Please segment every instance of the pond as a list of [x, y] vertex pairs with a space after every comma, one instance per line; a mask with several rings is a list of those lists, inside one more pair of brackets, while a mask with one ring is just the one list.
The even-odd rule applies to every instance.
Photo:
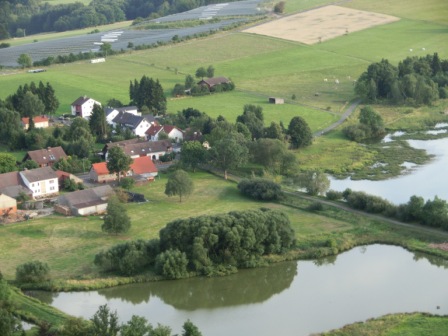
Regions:
[[269, 267], [241, 271], [237, 274], [218, 278], [198, 278], [123, 286], [97, 291], [65, 293], [37, 293], [40, 299], [69, 314], [86, 318], [91, 318], [100, 305], [107, 303], [112, 310], [116, 310], [122, 322], [129, 320], [132, 315], [144, 316], [153, 325], [161, 324], [170, 326], [174, 333], [180, 333], [183, 323], [188, 319], [198, 326], [204, 336], [252, 335], [263, 336], [281, 335], [286, 336], [297, 336], [326, 331], [352, 323], [392, 313], [417, 311], [444, 315], [448, 314], [448, 262], [438, 258], [412, 253], [400, 247], [377, 244], [355, 248], [337, 256], [321, 260], [278, 263]]
[[445, 175], [448, 164], [448, 138], [434, 140], [408, 140], [409, 144], [414, 148], [423, 149], [435, 156], [433, 160], [427, 164], [419, 166], [404, 164], [409, 168], [407, 174], [391, 179], [379, 181], [359, 180], [353, 181], [348, 178], [341, 180], [330, 178], [331, 182], [330, 189], [338, 191], [343, 191], [347, 188], [357, 191], [361, 191], [384, 198], [395, 204], [400, 204], [407, 203], [412, 195], [422, 196], [425, 200], [432, 199], [436, 196], [448, 201], [448, 180]]

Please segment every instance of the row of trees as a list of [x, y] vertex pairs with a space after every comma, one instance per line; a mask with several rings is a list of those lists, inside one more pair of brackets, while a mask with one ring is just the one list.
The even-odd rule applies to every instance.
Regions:
[[360, 77], [356, 83], [355, 90], [357, 94], [368, 102], [387, 101], [395, 104], [428, 105], [440, 98], [448, 98], [448, 60], [441, 60], [436, 52], [432, 55], [428, 55], [424, 57], [409, 57], [399, 63], [398, 67], [390, 64], [388, 60], [384, 59], [379, 62], [372, 63]]
[[408, 202], [397, 206], [380, 197], [361, 192], [354, 191], [347, 189], [341, 193], [333, 191], [329, 191], [326, 196], [330, 199], [335, 200], [343, 198], [350, 206], [356, 209], [371, 213], [380, 214], [392, 218], [396, 218], [405, 222], [415, 222], [427, 226], [448, 230], [448, 203], [436, 196], [433, 200], [429, 200], [425, 201], [422, 197], [416, 196], [411, 196]]
[[277, 211], [265, 209], [234, 212], [217, 215], [175, 220], [160, 231], [158, 240], [143, 241], [143, 240], [128, 242], [115, 246], [108, 250], [101, 252], [95, 256], [95, 264], [103, 270], [126, 275], [131, 275], [152, 269], [158, 274], [170, 279], [175, 279], [184, 277], [191, 273], [208, 275], [232, 271], [236, 268], [247, 267], [254, 267], [264, 262], [262, 257], [267, 254], [278, 254], [286, 252], [295, 245], [295, 235], [286, 215]]

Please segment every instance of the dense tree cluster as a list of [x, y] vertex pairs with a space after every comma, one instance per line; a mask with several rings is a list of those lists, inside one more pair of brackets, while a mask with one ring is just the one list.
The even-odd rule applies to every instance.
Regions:
[[236, 268], [257, 266], [262, 262], [261, 256], [269, 254], [278, 254], [286, 252], [295, 245], [295, 234], [286, 215], [281, 212], [267, 209], [233, 212], [223, 214], [175, 220], [160, 231], [160, 240], [128, 242], [118, 245], [96, 255], [94, 263], [104, 271], [110, 271], [125, 275], [132, 275], [146, 270], [153, 269], [161, 275], [168, 278], [179, 278], [187, 276], [191, 272], [198, 274], [213, 274], [223, 272], [228, 272]]
[[238, 183], [238, 188], [242, 194], [249, 197], [257, 200], [268, 201], [274, 201], [279, 199], [282, 195], [281, 186], [278, 184], [272, 181], [260, 178], [254, 178], [252, 179], [244, 179]]
[[0, 335], [5, 336], [21, 335], [23, 331], [20, 319], [17, 318], [14, 314], [14, 304], [11, 298], [11, 293], [12, 289], [2, 277], [0, 272]]
[[353, 208], [371, 213], [380, 214], [389, 217], [398, 219], [407, 222], [415, 222], [424, 225], [448, 230], [448, 203], [436, 196], [433, 200], [428, 199], [426, 202], [422, 197], [412, 196], [408, 202], [397, 206], [382, 198], [361, 192], [352, 191], [351, 189], [346, 189], [342, 194], [347, 203]]
[[343, 133], [351, 140], [358, 142], [371, 139], [379, 139], [383, 138], [386, 132], [383, 120], [380, 114], [376, 112], [371, 106], [366, 106], [361, 109], [359, 117], [359, 123], [357, 124], [348, 126], [343, 129]]
[[139, 81], [135, 80], [130, 82], [130, 86], [129, 91], [131, 103], [129, 103], [135, 105], [141, 110], [144, 106], [155, 115], [164, 114], [166, 110], [166, 98], [162, 87], [158, 79], [154, 80], [144, 75]]
[[355, 92], [368, 102], [387, 101], [397, 104], [401, 104], [405, 103], [413, 105], [429, 105], [437, 99], [448, 97], [448, 60], [441, 60], [436, 52], [432, 55], [428, 55], [424, 57], [409, 57], [399, 63], [397, 67], [391, 64], [385, 59], [370, 65], [357, 81], [355, 87]]

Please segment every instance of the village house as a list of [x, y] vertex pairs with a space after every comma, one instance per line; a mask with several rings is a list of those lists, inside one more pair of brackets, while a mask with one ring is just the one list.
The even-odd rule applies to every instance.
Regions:
[[100, 214], [106, 212], [108, 200], [114, 193], [113, 189], [108, 185], [104, 185], [93, 188], [71, 192], [72, 193], [67, 193], [58, 197], [57, 203], [54, 208], [56, 212], [66, 215], [87, 216], [85, 215]]
[[174, 126], [170, 125], [151, 125], [151, 126], [146, 132], [146, 136], [147, 140], [151, 141], [155, 141], [159, 140], [159, 136], [162, 134], [166, 134], [169, 139], [171, 139], [177, 143], [183, 141], [184, 137], [184, 132], [178, 128]]
[[41, 167], [43, 168], [38, 168], [19, 172], [21, 178], [23, 183], [27, 188], [31, 190], [33, 199], [43, 198], [48, 197], [55, 195], [59, 193], [58, 177], [55, 171], [50, 167]]
[[145, 137], [145, 132], [150, 128], [151, 124], [144, 117], [124, 112], [119, 112], [116, 116], [112, 121], [112, 125], [115, 127], [119, 126], [123, 129], [127, 128], [131, 130], [133, 134], [139, 137]]
[[93, 99], [86, 96], [82, 96], [84, 97], [80, 97], [71, 104], [71, 114], [75, 116], [80, 117], [87, 119], [89, 119], [92, 113], [95, 104], [101, 106], [101, 103]]
[[[34, 127], [37, 128], [48, 128], [49, 126], [49, 118], [48, 118], [45, 116], [36, 116], [32, 118], [32, 119], [34, 123]], [[25, 118], [21, 118], [21, 122], [24, 129], [27, 130], [29, 127], [29, 118], [27, 117], [23, 117]]]
[[8, 196], [14, 198], [16, 198], [22, 194], [32, 197], [32, 191], [28, 188], [25, 185], [22, 181], [22, 179], [18, 171], [0, 174], [0, 193]]
[[149, 156], [153, 161], [158, 160], [164, 155], [173, 151], [173, 147], [170, 140], [148, 141], [136, 138], [107, 144], [103, 148], [103, 156], [107, 161], [108, 150], [113, 147], [118, 146], [122, 148], [125, 154], [129, 156], [134, 159], [135, 158], [145, 156]]
[[207, 86], [208, 88], [211, 92], [216, 85], [227, 84], [231, 83], [231, 82], [228, 78], [224, 77], [215, 77], [211, 78], [204, 78], [196, 84], [203, 86]]
[[65, 152], [61, 146], [56, 147], [48, 147], [47, 149], [43, 149], [31, 151], [29, 150], [22, 161], [24, 162], [28, 160], [32, 160], [36, 162], [40, 167], [52, 166], [56, 162], [62, 158], [66, 158], [67, 156]]
[[120, 112], [125, 113], [129, 113], [134, 115], [141, 116], [141, 114], [138, 110], [136, 106], [127, 106], [118, 108], [112, 107], [107, 107], [104, 109], [106, 117], [106, 122], [111, 125], [113, 120]]
[[13, 214], [17, 212], [17, 203], [16, 199], [9, 196], [5, 194], [0, 194], [0, 213], [2, 216], [6, 216], [10, 214]]
[[[149, 156], [136, 157], [130, 167], [129, 171], [122, 177], [132, 177], [141, 182], [144, 181], [152, 181], [158, 173], [158, 171], [153, 162]], [[91, 181], [99, 183], [104, 183], [111, 182], [117, 180], [117, 174], [109, 172], [106, 162], [101, 162], [99, 163], [93, 164], [89, 174]]]

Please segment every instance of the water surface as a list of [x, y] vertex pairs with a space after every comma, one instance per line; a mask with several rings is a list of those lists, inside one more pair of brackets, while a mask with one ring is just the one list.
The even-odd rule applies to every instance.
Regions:
[[198, 326], [204, 336], [250, 335], [265, 336], [279, 335], [286, 336], [297, 336], [326, 331], [352, 323], [392, 313], [421, 311], [436, 314], [448, 314], [448, 262], [438, 258], [413, 254], [400, 247], [380, 245], [373, 245], [365, 247], [359, 247], [334, 257], [318, 261], [304, 261], [280, 263], [270, 267], [241, 271], [237, 274], [225, 277], [207, 279], [199, 278], [134, 285], [89, 292], [61, 293], [51, 294], [47, 299], [53, 306], [72, 315], [90, 318], [101, 305], [106, 303], [117, 312], [123, 323], [133, 315], [145, 316], [154, 326], [158, 323], [171, 326], [173, 333], [180, 333], [183, 322], [189, 319]]

